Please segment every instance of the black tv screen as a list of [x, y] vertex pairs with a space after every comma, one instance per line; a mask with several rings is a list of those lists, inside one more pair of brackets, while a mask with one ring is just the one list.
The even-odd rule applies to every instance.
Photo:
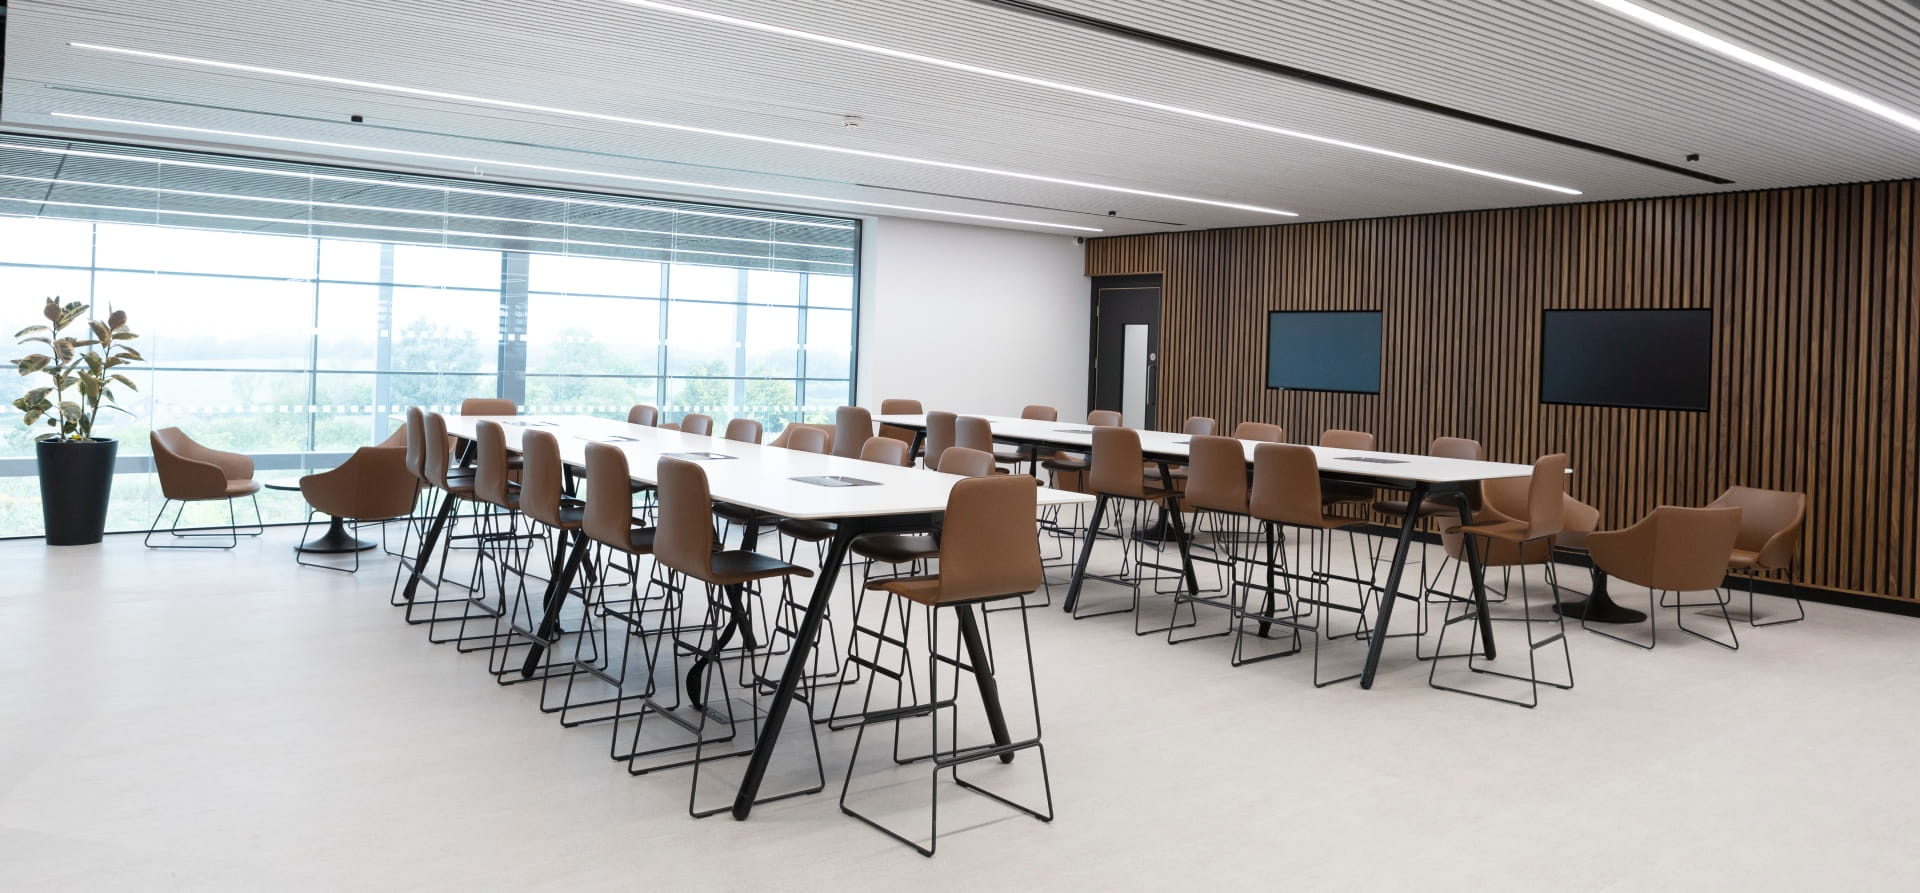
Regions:
[[1541, 401], [1549, 403], [1699, 411], [1708, 410], [1711, 391], [1712, 312], [1706, 309], [1669, 309], [1661, 310], [1544, 310], [1541, 349]]
[[1271, 311], [1268, 320], [1267, 387], [1281, 389], [1379, 394], [1381, 384], [1382, 320], [1381, 311]]

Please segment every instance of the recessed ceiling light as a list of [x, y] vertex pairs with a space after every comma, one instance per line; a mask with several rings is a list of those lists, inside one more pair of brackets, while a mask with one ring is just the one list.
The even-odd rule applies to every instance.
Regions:
[[256, 140], [455, 162], [475, 166], [474, 174], [484, 167], [516, 168], [577, 177], [604, 178], [659, 185], [730, 192], [786, 199], [802, 202], [821, 202], [929, 214], [975, 220], [1087, 232], [1104, 232], [1100, 228], [853, 199], [680, 180], [503, 160], [235, 131], [55, 111], [50, 116], [57, 118]]
[[299, 171], [83, 149], [67, 146], [53, 147], [0, 142], [0, 149], [106, 160], [125, 161], [202, 170], [217, 170], [267, 176], [458, 194], [639, 212], [669, 213], [678, 216], [691, 216], [826, 229], [851, 230], [852, 224], [826, 220], [752, 215], [705, 210], [676, 204], [669, 206], [517, 191], [509, 192], [445, 183], [424, 183], [405, 180]]
[[1920, 131], [1920, 118], [1855, 91], [1807, 73], [1684, 22], [1624, 0], [1587, 0], [1591, 3], [1635, 20], [1693, 44], [1861, 109], [1912, 130]]
[[[1224, 201], [947, 161], [780, 138], [487, 97], [172, 54], [80, 42], [68, 42], [74, 48], [205, 67], [457, 102], [726, 138], [1033, 181], [1282, 216], [1299, 216], [1296, 212], [1243, 203]], [[850, 116], [848, 126], [857, 126], [858, 119]]]
[[960, 71], [982, 76], [1121, 103], [1187, 117], [1309, 141], [1570, 195], [1581, 195], [1580, 190], [1497, 172], [1262, 123], [1021, 74], [810, 32], [649, 0], [615, 0], [628, 5], [773, 34]]

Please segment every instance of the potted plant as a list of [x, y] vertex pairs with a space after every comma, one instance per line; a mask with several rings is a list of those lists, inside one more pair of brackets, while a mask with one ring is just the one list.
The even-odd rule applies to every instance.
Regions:
[[35, 439], [45, 531], [48, 545], [80, 545], [100, 542], [104, 530], [117, 449], [115, 440], [92, 436], [95, 422], [102, 405], [119, 410], [111, 387], [118, 385], [137, 390], [132, 380], [114, 369], [143, 360], [139, 352], [123, 343], [138, 337], [126, 327], [127, 313], [111, 309], [107, 320], [88, 320], [86, 339], [64, 334], [67, 328], [88, 314], [89, 305], [78, 301], [62, 305], [57, 298], [48, 298], [42, 310], [48, 324], [30, 326], [15, 334], [21, 345], [43, 345], [45, 349], [14, 361], [21, 377], [45, 373], [53, 383], [33, 388], [13, 402], [29, 427], [44, 421], [52, 431]]

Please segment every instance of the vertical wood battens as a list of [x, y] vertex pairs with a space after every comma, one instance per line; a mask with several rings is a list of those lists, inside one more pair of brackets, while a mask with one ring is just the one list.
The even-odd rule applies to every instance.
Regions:
[[[1383, 450], [1421, 452], [1435, 435], [1473, 436], [1498, 460], [1527, 461], [1548, 451], [1567, 450], [1576, 470], [1570, 491], [1601, 509], [1605, 526], [1624, 526], [1661, 504], [1701, 505], [1733, 483], [1807, 491], [1811, 508], [1799, 581], [1829, 589], [1913, 600], [1920, 585], [1920, 346], [1920, 180], [1088, 240], [1088, 275], [1162, 274], [1161, 425], [1170, 428], [1189, 415], [1214, 416], [1226, 431], [1243, 419], [1278, 423], [1295, 442], [1314, 442], [1326, 428], [1351, 427], [1376, 432]], [[1559, 308], [1684, 308], [1712, 308], [1714, 382], [1709, 412], [1691, 413], [1541, 404], [1538, 399], [1541, 310]], [[1268, 310], [1384, 310], [1382, 394], [1358, 395], [1267, 390], [1264, 375]]]

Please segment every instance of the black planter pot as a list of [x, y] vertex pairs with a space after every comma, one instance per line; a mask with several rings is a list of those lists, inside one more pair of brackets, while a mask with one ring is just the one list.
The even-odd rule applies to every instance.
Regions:
[[36, 444], [44, 523], [48, 545], [82, 545], [99, 543], [104, 532], [118, 443], [110, 439], [76, 442], [43, 439]]

